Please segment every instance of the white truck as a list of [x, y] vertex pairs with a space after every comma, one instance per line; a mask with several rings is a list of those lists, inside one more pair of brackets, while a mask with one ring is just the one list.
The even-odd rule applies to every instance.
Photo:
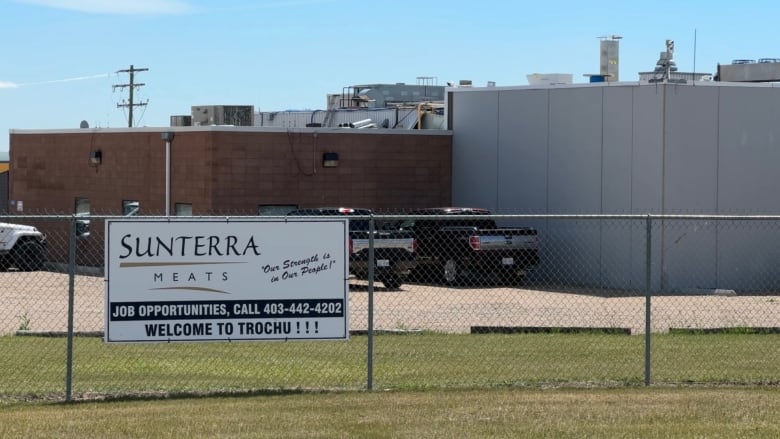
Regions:
[[5, 270], [14, 267], [21, 271], [33, 271], [40, 270], [45, 262], [46, 244], [46, 236], [34, 226], [6, 223], [0, 223], [0, 269]]

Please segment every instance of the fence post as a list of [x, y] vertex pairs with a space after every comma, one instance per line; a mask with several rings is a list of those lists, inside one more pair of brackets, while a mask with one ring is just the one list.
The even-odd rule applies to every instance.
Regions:
[[374, 237], [375, 231], [375, 226], [373, 213], [369, 219], [369, 238], [368, 261], [368, 302], [367, 351], [367, 390], [370, 391], [373, 389], [373, 344], [374, 340], [373, 335], [373, 327], [374, 319], [373, 315], [374, 309], [374, 281], [375, 269], [374, 265], [375, 259]]
[[651, 366], [651, 274], [651, 263], [652, 259], [651, 255], [652, 223], [651, 215], [648, 214], [646, 220], [646, 262], [645, 285], [645, 360], [644, 383], [646, 386], [650, 386]]
[[72, 215], [70, 223], [69, 244], [68, 277], [69, 281], [68, 292], [68, 309], [66, 361], [66, 392], [65, 399], [69, 402], [72, 398], [72, 381], [73, 359], [74, 316], [75, 277], [77, 230], [77, 223], [76, 216]]

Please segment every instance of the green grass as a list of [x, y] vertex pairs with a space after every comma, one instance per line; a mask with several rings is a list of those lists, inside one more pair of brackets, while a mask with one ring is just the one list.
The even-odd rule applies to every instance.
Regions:
[[[42, 437], [75, 438], [129, 437], [243, 438], [268, 437], [334, 438], [453, 437], [464, 438], [499, 437], [636, 437], [651, 438], [684, 437], [732, 438], [747, 437], [779, 437], [780, 383], [780, 335], [736, 332], [721, 334], [682, 333], [652, 336], [653, 387], [642, 387], [644, 372], [644, 336], [586, 333], [448, 335], [428, 333], [376, 336], [374, 350], [374, 392], [365, 392], [367, 337], [356, 336], [346, 341], [140, 344], [105, 344], [99, 338], [79, 337], [74, 340], [73, 390], [76, 403], [64, 404], [66, 339], [60, 338], [0, 336], [0, 437]], [[680, 383], [706, 383], [688, 387]]]
[[369, 392], [284, 393], [235, 397], [182, 398], [91, 402], [68, 404], [36, 403], [0, 406], [0, 438], [55, 438], [66, 439], [113, 438], [405, 438], [563, 438], [780, 438], [780, 392], [774, 387], [633, 387], [585, 389], [528, 389], [510, 388]]
[[[73, 399], [87, 399], [108, 396], [223, 393], [286, 389], [345, 390], [364, 390], [367, 382], [367, 336], [356, 336], [347, 341], [326, 341], [142, 344], [106, 344], [99, 338], [79, 337], [74, 340]], [[382, 335], [375, 337], [373, 389], [418, 389], [569, 386], [638, 386], [644, 383], [644, 337], [609, 334], [501, 334], [461, 335], [421, 333], [402, 335]], [[652, 383], [715, 383], [770, 384], [780, 382], [780, 334], [678, 334], [654, 335], [652, 341]], [[35, 399], [63, 400], [65, 392], [66, 366], [66, 340], [62, 338], [0, 336], [0, 402]]]

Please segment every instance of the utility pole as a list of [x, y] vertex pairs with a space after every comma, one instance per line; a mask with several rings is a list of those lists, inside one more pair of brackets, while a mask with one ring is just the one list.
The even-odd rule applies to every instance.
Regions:
[[133, 109], [137, 106], [146, 106], [148, 102], [138, 103], [134, 102], [134, 91], [136, 87], [141, 87], [145, 85], [145, 83], [134, 83], [134, 73], [139, 72], [148, 71], [148, 68], [135, 68], [132, 64], [129, 69], [118, 70], [116, 73], [129, 73], [129, 83], [123, 84], [117, 84], [113, 85], [113, 89], [122, 88], [129, 88], [129, 100], [117, 104], [117, 108], [127, 107], [129, 111], [128, 120], [128, 127], [133, 127]]

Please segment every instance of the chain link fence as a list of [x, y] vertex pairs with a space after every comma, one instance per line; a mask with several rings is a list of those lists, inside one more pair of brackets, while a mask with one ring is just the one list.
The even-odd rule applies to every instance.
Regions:
[[[0, 400], [41, 399], [64, 400], [140, 395], [242, 392], [300, 389], [350, 389], [569, 385], [638, 385], [692, 383], [777, 384], [780, 380], [780, 275], [777, 270], [780, 217], [758, 216], [566, 215], [452, 215], [421, 211], [356, 217], [374, 232], [367, 248], [355, 245], [352, 251], [369, 253], [369, 269], [353, 272], [349, 280], [349, 340], [327, 341], [136, 343], [105, 343], [104, 222], [108, 217], [46, 216], [3, 216], [0, 297]], [[414, 263], [397, 264], [397, 254], [382, 252], [387, 245], [398, 249], [398, 231], [414, 238]], [[16, 228], [7, 224], [35, 226], [46, 239], [39, 241], [35, 232]], [[10, 235], [27, 236], [14, 242]]]

